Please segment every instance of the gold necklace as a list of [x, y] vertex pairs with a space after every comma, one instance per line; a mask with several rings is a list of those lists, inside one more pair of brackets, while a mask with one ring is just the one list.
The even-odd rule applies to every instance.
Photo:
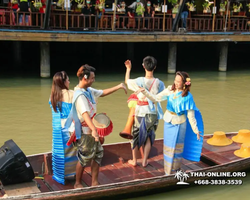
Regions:
[[181, 92], [177, 97], [176, 94], [177, 93], [179, 92], [175, 92], [173, 98], [174, 99], [175, 99], [179, 98], [182, 94]]

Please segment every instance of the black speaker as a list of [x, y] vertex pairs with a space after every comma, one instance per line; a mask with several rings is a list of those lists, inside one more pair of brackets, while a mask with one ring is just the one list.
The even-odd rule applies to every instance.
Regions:
[[0, 179], [3, 185], [6, 185], [19, 183], [26, 182], [30, 181], [35, 177], [33, 169], [25, 155], [22, 151], [16, 144], [13, 140], [9, 140], [4, 143], [4, 144], [0, 149]]

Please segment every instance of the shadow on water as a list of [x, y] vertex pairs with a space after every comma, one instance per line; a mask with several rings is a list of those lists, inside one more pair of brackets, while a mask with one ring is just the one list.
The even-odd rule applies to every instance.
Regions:
[[[145, 56], [150, 55], [154, 56], [158, 61], [157, 72], [167, 74], [168, 58], [168, 47], [169, 43], [165, 42], [155, 43], [104, 43], [70, 43], [50, 42], [50, 54], [51, 72], [52, 76], [57, 71], [65, 70], [70, 74], [75, 74], [78, 68], [83, 64], [87, 63], [93, 66], [97, 69], [97, 73], [106, 74], [110, 74], [125, 73], [124, 61], [127, 59], [131, 59], [133, 66], [133, 72], [141, 72], [141, 68], [142, 60]], [[1, 47], [0, 51], [1, 63], [0, 73], [1, 71], [1, 77], [5, 76], [12, 77], [25, 77], [30, 76], [39, 77], [40, 73], [40, 42], [9, 42], [0, 42]], [[218, 71], [219, 53], [219, 43], [212, 42], [208, 43], [177, 43], [177, 70], [190, 71]], [[248, 50], [249, 44], [245, 43], [229, 43], [228, 60], [228, 71], [235, 70], [247, 69], [248, 65]]]

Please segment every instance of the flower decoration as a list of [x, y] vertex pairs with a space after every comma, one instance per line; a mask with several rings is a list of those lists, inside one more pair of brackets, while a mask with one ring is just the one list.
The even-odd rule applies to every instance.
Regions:
[[191, 83], [191, 79], [190, 78], [186, 78], [185, 86], [186, 85], [190, 85]]

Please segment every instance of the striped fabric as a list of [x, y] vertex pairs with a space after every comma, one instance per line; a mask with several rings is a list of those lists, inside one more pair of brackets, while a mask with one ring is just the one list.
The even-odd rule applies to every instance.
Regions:
[[172, 174], [176, 172], [176, 170], [179, 170], [181, 166], [181, 163], [183, 155], [184, 142], [185, 138], [186, 130], [186, 126], [187, 122], [185, 122], [181, 124], [174, 125], [170, 123], [166, 122], [164, 124], [164, 144], [163, 148], [164, 156], [164, 170], [166, 175]]
[[67, 118], [70, 112], [72, 105], [72, 103], [70, 103], [62, 102], [62, 107], [61, 112], [57, 107], [57, 112], [54, 112], [51, 102], [49, 102], [52, 112], [52, 163], [53, 175], [53, 179], [57, 181], [58, 183], [65, 184], [65, 177], [70, 176], [75, 174], [75, 170], [76, 166], [78, 160], [76, 156], [76, 149], [72, 146], [74, 145], [67, 146], [66, 144], [69, 138], [69, 134], [67, 133], [62, 132], [61, 120]]
[[[193, 131], [189, 122], [188, 118], [184, 123], [175, 125], [167, 122], [164, 123], [164, 166], [166, 175], [170, 174], [175, 172], [175, 171], [180, 169], [181, 163], [182, 158], [199, 163], [201, 154], [203, 142], [203, 138], [201, 136], [200, 140], [201, 141], [197, 140], [197, 135]], [[174, 98], [176, 94], [170, 94], [172, 95], [167, 96], [167, 111], [175, 113], [179, 116], [182, 115], [187, 115], [188, 110], [194, 110], [197, 123], [198, 130], [200, 131], [200, 135], [204, 135], [204, 129], [202, 116], [200, 112], [196, 106], [191, 93], [189, 91], [187, 96], [181, 98], [181, 92], [176, 93], [177, 98]]]

